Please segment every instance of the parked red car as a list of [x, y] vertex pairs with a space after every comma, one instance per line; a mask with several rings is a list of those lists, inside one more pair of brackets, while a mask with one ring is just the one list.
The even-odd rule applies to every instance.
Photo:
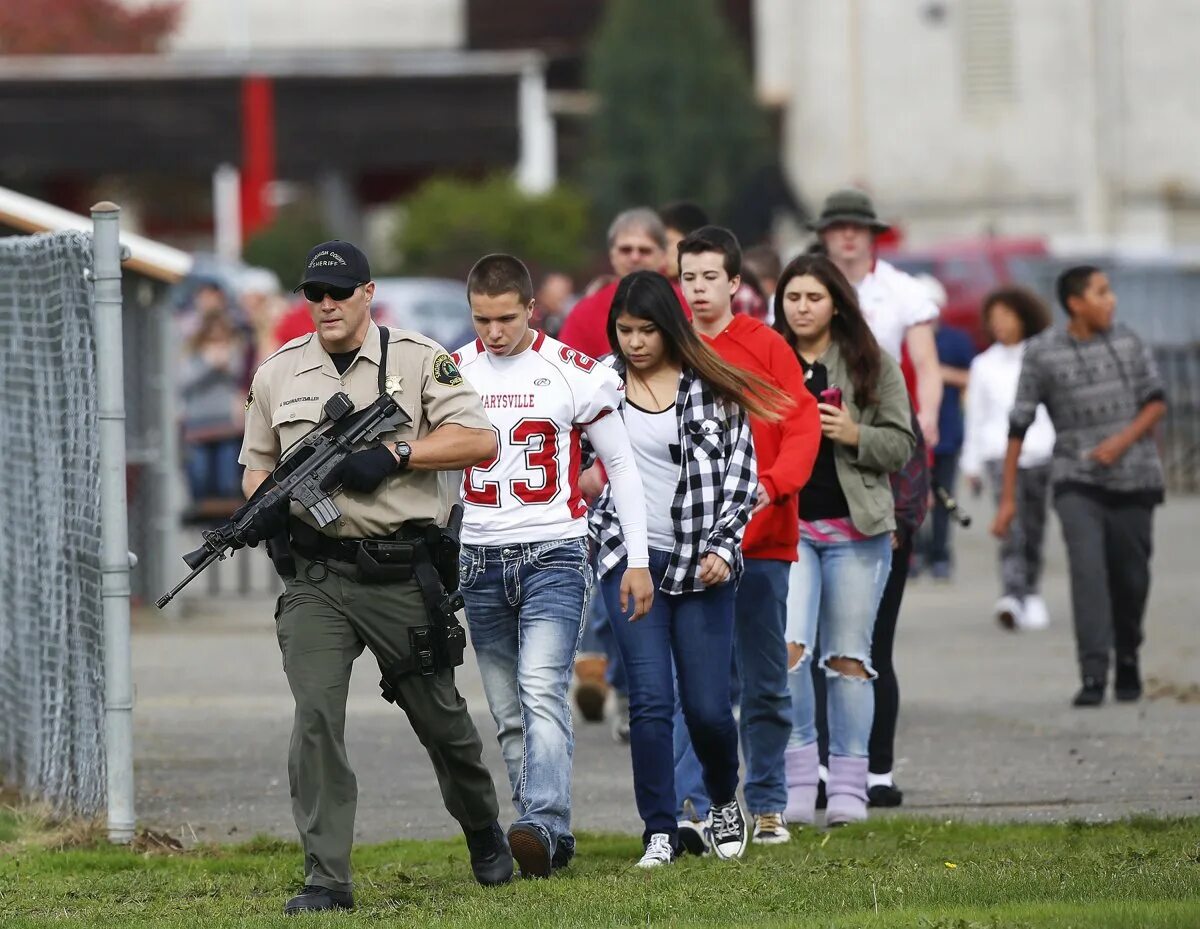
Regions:
[[880, 256], [913, 275], [930, 274], [941, 282], [947, 293], [947, 301], [941, 315], [942, 323], [968, 333], [980, 349], [990, 342], [983, 329], [981, 315], [982, 300], [992, 289], [1005, 284], [1031, 282], [1032, 276], [1026, 269], [1028, 263], [1046, 258], [1049, 254], [1045, 241], [1039, 238], [996, 238], [951, 241], [919, 250], [902, 248], [895, 251], [881, 249]]

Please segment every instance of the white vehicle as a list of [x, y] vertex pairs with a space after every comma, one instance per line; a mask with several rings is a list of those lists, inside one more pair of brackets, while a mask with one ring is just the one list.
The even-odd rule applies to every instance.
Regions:
[[450, 350], [474, 338], [465, 283], [446, 278], [385, 277], [375, 279], [376, 289], [374, 300], [376, 321], [382, 325], [415, 331], [428, 337]]

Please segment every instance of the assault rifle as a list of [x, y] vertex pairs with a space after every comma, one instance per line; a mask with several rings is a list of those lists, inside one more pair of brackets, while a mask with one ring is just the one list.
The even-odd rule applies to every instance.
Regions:
[[323, 483], [333, 470], [360, 445], [369, 445], [385, 433], [393, 431], [412, 420], [389, 394], [381, 395], [368, 408], [354, 413], [354, 404], [344, 392], [338, 392], [325, 403], [324, 411], [330, 422], [327, 428], [318, 427], [289, 450], [279, 465], [232, 518], [216, 528], [203, 532], [203, 545], [182, 557], [192, 572], [170, 591], [155, 602], [160, 610], [210, 565], [247, 544], [247, 533], [258, 513], [280, 505], [286, 499], [303, 505], [321, 528], [339, 518], [341, 512], [331, 498], [337, 487], [323, 488]]

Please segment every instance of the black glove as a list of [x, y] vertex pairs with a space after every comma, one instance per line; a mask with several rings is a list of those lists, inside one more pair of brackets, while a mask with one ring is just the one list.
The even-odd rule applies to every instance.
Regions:
[[[250, 547], [254, 547], [261, 542], [285, 531], [287, 527], [290, 508], [290, 502], [286, 497], [271, 506], [259, 508], [242, 534], [241, 542]], [[234, 513], [234, 520], [239, 519], [252, 504], [247, 504]]]
[[328, 492], [340, 483], [343, 489], [363, 493], [371, 493], [382, 483], [384, 479], [397, 471], [398, 461], [389, 448], [382, 445], [350, 454], [337, 465], [322, 482], [322, 488]]

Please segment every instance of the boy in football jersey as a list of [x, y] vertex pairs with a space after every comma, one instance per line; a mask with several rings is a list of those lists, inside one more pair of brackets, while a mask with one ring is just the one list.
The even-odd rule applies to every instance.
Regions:
[[621, 588], [622, 608], [633, 607], [632, 621], [646, 614], [653, 597], [647, 548], [643, 490], [622, 418], [611, 414], [619, 407], [621, 382], [612, 369], [530, 327], [534, 294], [528, 269], [515, 257], [497, 254], [480, 258], [468, 276], [468, 294], [477, 340], [453, 354], [461, 372], [478, 393], [500, 441], [497, 458], [464, 471], [462, 489], [464, 508], [460, 577], [469, 629], [511, 784], [517, 817], [507, 837], [524, 876], [545, 876], [568, 863], [575, 849], [570, 829], [570, 789], [573, 740], [568, 684], [591, 581], [584, 500], [578, 485], [581, 436], [585, 434], [606, 469], [630, 554]]

